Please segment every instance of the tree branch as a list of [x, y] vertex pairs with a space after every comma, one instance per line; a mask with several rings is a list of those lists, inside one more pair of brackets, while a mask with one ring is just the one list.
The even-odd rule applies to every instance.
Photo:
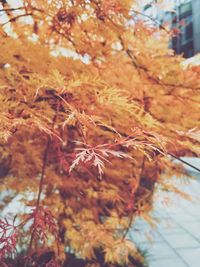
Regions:
[[200, 172], [200, 169], [195, 166], [180, 158], [170, 153], [167, 154], [169, 155], [175, 159], [190, 167], [199, 172]]
[[28, 16], [32, 16], [34, 14], [32, 13], [24, 13], [26, 14], [22, 14], [15, 17], [11, 18], [6, 22], [1, 25], [4, 26], [9, 23], [12, 22], [13, 22], [22, 17]]
[[12, 11], [23, 10], [26, 8], [24, 7], [19, 7], [17, 8], [8, 8], [0, 9], [0, 12], [7, 12]]
[[153, 22], [155, 24], [159, 26], [159, 28], [163, 30], [169, 34], [170, 34], [170, 31], [165, 28], [159, 21], [148, 15], [139, 11], [135, 10], [130, 10], [134, 13], [140, 15], [147, 18]]
[[[41, 174], [41, 178], [40, 179], [38, 192], [37, 201], [35, 207], [35, 215], [33, 225], [35, 224], [35, 217], [36, 217], [40, 206], [42, 190], [43, 188], [45, 175], [47, 164], [48, 155], [51, 143], [51, 136], [48, 136], [47, 142], [46, 145], [44, 152], [43, 158], [43, 162]], [[32, 232], [30, 241], [28, 251], [28, 255], [31, 252], [34, 238], [34, 234], [35, 232], [33, 228], [33, 232]], [[55, 121], [56, 123], [57, 116], [59, 109], [60, 105], [58, 104], [56, 111], [56, 113], [54, 117], [52, 123], [52, 127], [50, 128], [54, 129]]]
[[[186, 165], [189, 166], [199, 172], [200, 172], [200, 169], [193, 165], [174, 155], [169, 152], [168, 154], [167, 152], [167, 155], [172, 157], [180, 161]], [[107, 131], [111, 132], [111, 133], [115, 134], [117, 133], [113, 130], [105, 126], [101, 126], [101, 124], [99, 127], [104, 130]], [[119, 132], [120, 135], [125, 138], [132, 137], [130, 136], [129, 136], [123, 133]], [[137, 140], [136, 138], [135, 140]]]
[[[43, 187], [45, 174], [47, 163], [47, 159], [50, 146], [51, 142], [51, 137], [48, 137], [47, 143], [46, 146], [44, 153], [43, 159], [43, 163], [41, 175], [39, 186], [38, 195], [36, 205], [36, 209], [35, 214], [37, 215], [38, 210], [40, 205], [41, 196]], [[35, 232], [33, 228], [33, 233], [32, 231], [30, 242], [28, 252], [29, 250], [29, 254], [31, 252], [32, 248], [32, 246], [34, 238], [34, 232]], [[34, 222], [33, 224], [35, 223], [35, 219], [34, 218]]]

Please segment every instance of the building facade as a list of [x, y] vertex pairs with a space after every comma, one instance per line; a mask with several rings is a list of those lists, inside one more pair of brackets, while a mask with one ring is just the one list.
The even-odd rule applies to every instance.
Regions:
[[176, 0], [175, 3], [175, 11], [176, 11], [172, 16], [172, 23], [171, 25], [172, 29], [175, 28], [180, 30], [181, 31], [177, 35], [172, 38], [171, 46], [178, 54], [182, 53], [186, 58], [191, 57], [195, 54], [199, 52], [200, 52], [200, 1], [198, 0]]
[[[156, 19], [163, 25], [167, 23], [171, 25], [171, 29], [176, 33], [172, 38], [170, 43], [170, 47], [175, 50], [176, 54], [183, 54], [187, 58], [191, 57], [196, 54], [200, 52], [200, 0], [172, 0], [174, 5], [174, 11], [163, 12], [158, 10], [156, 14]], [[145, 12], [149, 12], [154, 15], [155, 20], [155, 9], [153, 13], [148, 6], [145, 8]]]
[[192, 3], [193, 19], [193, 28], [194, 44], [194, 53], [200, 52], [200, 0], [193, 0]]

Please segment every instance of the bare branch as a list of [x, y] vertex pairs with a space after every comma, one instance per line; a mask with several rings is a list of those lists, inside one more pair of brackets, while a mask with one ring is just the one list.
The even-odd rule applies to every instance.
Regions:
[[30, 16], [34, 15], [32, 13], [28, 13], [26, 14], [22, 14], [15, 17], [11, 18], [6, 22], [1, 25], [4, 26], [9, 23], [12, 22], [13, 22], [22, 17]]
[[140, 12], [136, 10], [130, 10], [134, 13], [140, 15], [147, 18], [153, 22], [154, 24], [158, 25], [159, 28], [165, 31], [169, 34], [170, 34], [170, 31], [163, 26], [158, 20], [144, 13]]
[[17, 8], [8, 8], [0, 9], [0, 12], [7, 12], [12, 11], [23, 10], [26, 8], [24, 7], [19, 7]]
[[170, 153], [167, 154], [169, 155], [177, 160], [190, 167], [199, 172], [200, 172], [200, 169], [195, 166], [180, 158]]

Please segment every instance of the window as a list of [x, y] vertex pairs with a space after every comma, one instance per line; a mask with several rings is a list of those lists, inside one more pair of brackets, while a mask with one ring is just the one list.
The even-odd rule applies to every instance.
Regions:
[[182, 4], [179, 6], [179, 18], [182, 19], [187, 17], [191, 15], [192, 15], [192, 6], [191, 2], [186, 3]]

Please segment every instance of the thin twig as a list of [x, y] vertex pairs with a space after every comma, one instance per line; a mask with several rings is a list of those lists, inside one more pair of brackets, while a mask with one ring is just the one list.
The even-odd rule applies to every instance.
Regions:
[[[36, 205], [36, 209], [35, 213], [37, 216], [37, 213], [39, 209], [41, 197], [43, 185], [44, 183], [45, 174], [47, 163], [47, 159], [50, 146], [51, 142], [51, 138], [49, 135], [48, 138], [46, 146], [44, 153], [43, 159], [43, 163], [41, 175], [39, 186], [38, 195]], [[32, 249], [32, 247], [34, 236], [34, 230], [33, 228], [33, 233], [32, 231], [29, 247], [28, 252], [30, 253]]]
[[22, 14], [15, 17], [11, 18], [6, 22], [1, 25], [4, 26], [9, 23], [12, 22], [13, 22], [22, 17], [28, 16], [32, 16], [34, 14], [32, 13], [24, 13], [26, 14]]
[[158, 25], [160, 29], [164, 30], [165, 31], [169, 34], [170, 34], [170, 31], [165, 28], [158, 20], [142, 12], [135, 10], [131, 10], [133, 13], [143, 16], [147, 18], [153, 22], [153, 23]]
[[[199, 172], [200, 172], [200, 169], [193, 165], [174, 155], [169, 152], [168, 154], [167, 152], [167, 155], [172, 157], [180, 161], [186, 165], [187, 165]], [[102, 127], [101, 125], [98, 125], [100, 128], [106, 130], [104, 131], [108, 131], [114, 134], [115, 134], [117, 133], [113, 130], [109, 128], [104, 127], [106, 126]], [[132, 137], [125, 134], [126, 133], [119, 132], [119, 134], [123, 137], [127, 138], [128, 137]], [[138, 140], [135, 138], [136, 141], [141, 141], [139, 140]]]
[[194, 169], [199, 172], [200, 172], [200, 169], [195, 166], [180, 158], [170, 153], [167, 154], [169, 155], [177, 160], [190, 167]]
[[[135, 215], [135, 211], [137, 210], [133, 209], [130, 217], [129, 223], [125, 232], [122, 238], [124, 240], [126, 237], [133, 223], [133, 222]], [[145, 164], [145, 161], [146, 159], [144, 155], [143, 158], [141, 167], [141, 171], [139, 177], [139, 183], [142, 177]]]
[[22, 10], [26, 8], [24, 7], [19, 7], [17, 8], [8, 8], [0, 9], [0, 12], [6, 12], [13, 11]]
[[[47, 164], [48, 155], [51, 143], [51, 136], [48, 136], [47, 142], [46, 145], [44, 152], [43, 158], [43, 162], [41, 174], [41, 178], [40, 179], [38, 192], [37, 201], [35, 207], [35, 215], [33, 225], [35, 224], [35, 217], [36, 217], [40, 206], [42, 191], [43, 188], [45, 175]], [[28, 255], [31, 252], [34, 238], [34, 228], [32, 233], [30, 241], [28, 251]], [[54, 126], [56, 121], [59, 108], [59, 105], [58, 105], [55, 116], [54, 117], [52, 123], [52, 129], [54, 129]]]

